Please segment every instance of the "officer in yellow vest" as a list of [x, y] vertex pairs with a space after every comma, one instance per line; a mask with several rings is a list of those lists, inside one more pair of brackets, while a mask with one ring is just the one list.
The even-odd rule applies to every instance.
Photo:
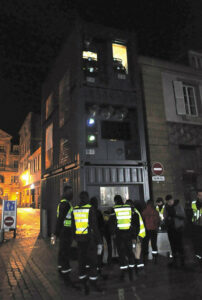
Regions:
[[[79, 279], [84, 286], [85, 294], [88, 294], [90, 290], [101, 293], [104, 291], [97, 284], [98, 277], [97, 272], [97, 257], [98, 249], [100, 249], [102, 242], [98, 228], [96, 211], [90, 204], [89, 194], [85, 191], [80, 192], [80, 201], [79, 205], [75, 206], [73, 210], [72, 217], [72, 226], [75, 237], [77, 242], [78, 248]], [[89, 265], [89, 268], [87, 272], [86, 266]], [[88, 282], [89, 277], [90, 288], [89, 289]]]
[[142, 269], [144, 267], [144, 263], [142, 261], [141, 257], [142, 239], [146, 236], [146, 232], [143, 220], [141, 215], [139, 211], [135, 206], [134, 202], [130, 199], [129, 198], [126, 202], [126, 204], [129, 204], [137, 215], [138, 215], [139, 219], [139, 224], [140, 228], [139, 233], [137, 237], [134, 241], [133, 246], [133, 250], [135, 257], [136, 263], [135, 263], [137, 271]]
[[58, 263], [58, 269], [61, 273], [62, 274], [69, 274], [71, 271], [70, 262], [69, 264], [70, 256], [70, 251], [72, 240], [71, 218], [71, 214], [73, 210], [72, 206], [71, 201], [73, 197], [72, 187], [70, 186], [65, 186], [63, 191], [63, 195], [57, 207], [57, 218], [55, 234], [51, 236], [51, 244], [55, 244], [56, 237], [59, 237], [59, 242]]
[[163, 230], [165, 226], [164, 225], [164, 214], [163, 216], [165, 206], [164, 203], [163, 198], [159, 197], [158, 197], [156, 201], [156, 209], [159, 214], [160, 220], [160, 225], [159, 230]]
[[135, 214], [130, 205], [124, 204], [121, 196], [117, 194], [114, 198], [115, 205], [113, 208], [113, 212], [111, 215], [112, 221], [114, 224], [114, 231], [116, 243], [117, 251], [119, 256], [121, 275], [119, 279], [124, 280], [126, 272], [129, 272], [129, 276], [130, 280], [133, 280], [133, 271], [135, 267], [135, 258], [133, 252], [132, 239], [137, 237], [139, 230], [139, 219], [137, 214]]
[[196, 201], [192, 201], [192, 221], [193, 225], [192, 232], [192, 237], [194, 246], [195, 256], [202, 264], [202, 189], [198, 189], [197, 193], [197, 197]]

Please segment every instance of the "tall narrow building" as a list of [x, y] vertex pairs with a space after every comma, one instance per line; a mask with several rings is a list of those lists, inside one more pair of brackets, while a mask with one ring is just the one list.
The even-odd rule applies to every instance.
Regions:
[[142, 99], [140, 90], [138, 66], [136, 52], [136, 43], [134, 34], [100, 26], [78, 20], [71, 26], [66, 42], [43, 87], [42, 112], [42, 208], [48, 212], [48, 232], [52, 231], [55, 225], [57, 204], [62, 194], [64, 185], [69, 184], [73, 186], [74, 194], [74, 203], [78, 202], [79, 191], [87, 190], [90, 196], [98, 196], [100, 208], [112, 206], [114, 195], [119, 194], [123, 196], [124, 200], [130, 198], [134, 200], [145, 201], [149, 199], [149, 193], [145, 139], [143, 116]]

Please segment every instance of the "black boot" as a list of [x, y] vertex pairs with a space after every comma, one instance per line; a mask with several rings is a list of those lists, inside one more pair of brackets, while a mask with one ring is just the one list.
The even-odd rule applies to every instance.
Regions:
[[156, 264], [158, 263], [158, 254], [154, 254], [156, 255], [153, 255], [153, 259], [155, 265]]
[[89, 295], [90, 289], [89, 291], [88, 278], [87, 277], [83, 279], [80, 279], [80, 282], [82, 286], [83, 291], [85, 295]]

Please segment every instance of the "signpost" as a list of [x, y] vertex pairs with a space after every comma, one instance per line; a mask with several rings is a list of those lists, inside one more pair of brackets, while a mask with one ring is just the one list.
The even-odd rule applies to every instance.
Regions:
[[162, 176], [163, 172], [164, 172], [164, 168], [162, 164], [160, 162], [156, 162], [152, 164], [152, 171], [153, 175], [152, 177], [152, 181], [160, 182], [161, 181], [165, 181], [165, 176]]
[[16, 223], [17, 215], [17, 201], [15, 201], [3, 200], [2, 214], [1, 223], [1, 230], [3, 233], [3, 240], [4, 238], [4, 232], [6, 232], [12, 230], [14, 231], [14, 237], [16, 237], [16, 227], [17, 221]]

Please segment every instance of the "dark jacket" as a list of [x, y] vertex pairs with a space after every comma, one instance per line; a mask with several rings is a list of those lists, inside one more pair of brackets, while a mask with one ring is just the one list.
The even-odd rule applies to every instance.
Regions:
[[160, 218], [159, 214], [153, 206], [149, 205], [148, 204], [144, 210], [143, 210], [142, 214], [142, 218], [143, 218], [146, 230], [158, 230], [158, 228], [160, 224]]
[[[91, 206], [90, 210], [89, 211], [89, 215], [88, 234], [83, 234], [79, 235], [75, 234], [76, 230], [74, 215], [72, 211], [72, 229], [76, 240], [80, 242], [89, 240], [89, 241], [93, 239], [97, 244], [101, 244], [102, 242], [101, 236], [98, 227], [98, 223], [97, 216], [95, 208]], [[82, 203], [82, 202], [77, 206], [80, 207], [81, 207], [87, 204], [88, 203]]]
[[167, 229], [170, 230], [174, 229], [179, 230], [184, 228], [185, 222], [185, 213], [184, 209], [180, 203], [179, 204], [179, 200], [175, 200], [173, 206], [169, 206], [168, 204], [165, 205], [164, 214], [165, 224]]
[[66, 216], [68, 212], [71, 207], [70, 202], [67, 198], [63, 197], [60, 201], [64, 199], [67, 201], [65, 202], [60, 202], [59, 205], [59, 216], [57, 218], [55, 233], [56, 236], [58, 237], [66, 232], [67, 232], [68, 235], [70, 231], [71, 233], [71, 227], [68, 227], [70, 228], [64, 226], [64, 221]]

